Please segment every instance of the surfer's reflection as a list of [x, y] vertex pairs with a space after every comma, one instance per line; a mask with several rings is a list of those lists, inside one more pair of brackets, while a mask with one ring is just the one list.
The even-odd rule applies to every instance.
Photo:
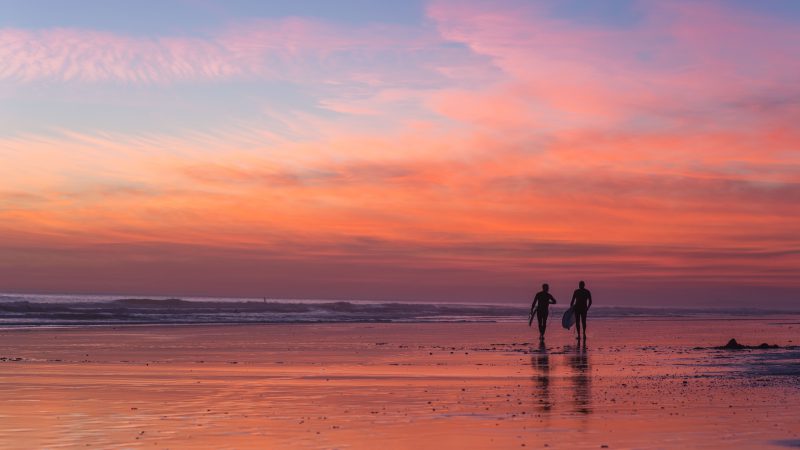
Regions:
[[538, 349], [533, 352], [531, 356], [531, 364], [534, 370], [534, 374], [532, 378], [534, 385], [534, 398], [538, 400], [536, 406], [540, 411], [549, 412], [552, 408], [550, 386], [550, 361], [547, 349], [543, 341], [540, 341]]
[[587, 414], [591, 413], [591, 369], [585, 340], [581, 345], [576, 346], [573, 353], [568, 356], [569, 364], [573, 372], [571, 379], [573, 380], [573, 393], [574, 397], [575, 411], [579, 413]]

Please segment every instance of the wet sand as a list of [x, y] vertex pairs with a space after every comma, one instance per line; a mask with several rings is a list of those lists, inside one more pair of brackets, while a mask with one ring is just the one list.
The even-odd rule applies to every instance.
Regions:
[[[604, 319], [592, 321], [587, 346], [578, 345], [569, 332], [551, 325], [546, 345], [540, 346], [527, 323], [137, 326], [19, 329], [0, 329], [0, 448], [117, 447], [180, 448], [523, 448], [788, 448], [800, 446], [800, 348], [800, 317], [770, 317], [745, 320]], [[732, 337], [745, 344], [779, 344], [780, 349], [716, 350]]]

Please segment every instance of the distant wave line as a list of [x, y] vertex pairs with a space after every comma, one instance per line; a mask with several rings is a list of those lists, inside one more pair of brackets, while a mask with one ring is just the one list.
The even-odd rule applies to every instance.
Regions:
[[[321, 301], [233, 300], [189, 300], [174, 298], [123, 298], [102, 300], [82, 299], [78, 301], [53, 301], [49, 296], [44, 302], [28, 295], [0, 295], [0, 325], [10, 326], [27, 325], [159, 324], [216, 323], [310, 323], [399, 322], [507, 322], [526, 321], [529, 305], [510, 306], [506, 305], [435, 303]], [[591, 315], [600, 318], [626, 317], [635, 318], [660, 318], [725, 316], [745, 318], [751, 316], [796, 314], [800, 312], [762, 309], [675, 308], [597, 306], [592, 308]], [[564, 307], [552, 307], [554, 314], [562, 312]]]

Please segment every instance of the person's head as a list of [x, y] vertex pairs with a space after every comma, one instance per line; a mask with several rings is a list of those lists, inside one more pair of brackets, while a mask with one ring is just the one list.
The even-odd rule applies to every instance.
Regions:
[[583, 281], [579, 281], [579, 288], [583, 289], [585, 286], [585, 282]]
[[542, 290], [545, 292], [548, 292], [549, 290], [549, 285], [546, 283], [545, 282], [542, 286]]

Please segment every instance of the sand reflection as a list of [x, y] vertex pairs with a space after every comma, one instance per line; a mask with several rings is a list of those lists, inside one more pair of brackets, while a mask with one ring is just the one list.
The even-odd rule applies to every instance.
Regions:
[[534, 350], [531, 357], [531, 364], [535, 372], [532, 377], [534, 388], [533, 396], [537, 401], [537, 408], [543, 412], [548, 412], [552, 409], [551, 392], [550, 386], [551, 380], [551, 375], [550, 356], [544, 342], [540, 342], [538, 349]]
[[585, 341], [583, 343], [574, 347], [568, 354], [568, 363], [572, 371], [571, 379], [573, 384], [572, 386], [574, 411], [583, 414], [589, 414], [592, 412], [591, 407], [591, 369], [589, 356], [587, 347]]

